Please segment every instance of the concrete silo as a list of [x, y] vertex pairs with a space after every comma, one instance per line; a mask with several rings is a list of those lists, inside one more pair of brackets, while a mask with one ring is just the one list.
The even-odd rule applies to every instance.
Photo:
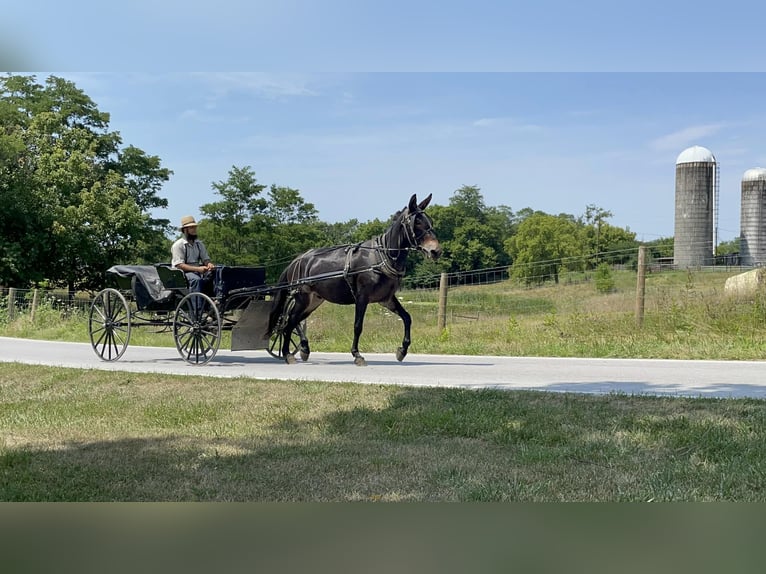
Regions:
[[676, 165], [675, 218], [674, 249], [674, 264], [680, 269], [713, 264], [714, 250], [716, 241], [715, 232], [715, 223], [717, 219], [718, 181], [718, 165], [711, 151], [701, 146], [693, 146], [683, 151], [677, 158]]
[[761, 266], [766, 265], [766, 168], [755, 168], [746, 171], [742, 177], [741, 188], [741, 221], [740, 260], [743, 265]]

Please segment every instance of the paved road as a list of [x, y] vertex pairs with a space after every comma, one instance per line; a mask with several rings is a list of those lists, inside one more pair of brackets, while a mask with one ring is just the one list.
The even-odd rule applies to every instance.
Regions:
[[17, 362], [78, 368], [231, 377], [245, 376], [262, 379], [299, 380], [471, 388], [528, 389], [564, 392], [645, 394], [702, 397], [749, 397], [766, 399], [766, 362], [742, 361], [698, 361], [470, 356], [410, 355], [400, 364], [392, 354], [365, 354], [369, 366], [357, 367], [352, 364], [350, 353], [312, 353], [309, 362], [287, 365], [269, 356], [265, 351], [235, 352], [220, 350], [212, 363], [199, 367], [191, 366], [180, 359], [175, 348], [165, 348], [130, 346], [120, 361], [112, 363], [103, 362], [94, 353], [89, 344], [54, 342], [0, 337], [0, 362]]

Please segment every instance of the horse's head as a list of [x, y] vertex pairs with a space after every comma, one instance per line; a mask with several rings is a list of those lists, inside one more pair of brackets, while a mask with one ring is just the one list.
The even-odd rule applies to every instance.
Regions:
[[438, 259], [442, 252], [441, 246], [433, 229], [432, 222], [429, 216], [424, 211], [431, 200], [432, 194], [418, 204], [416, 194], [412, 194], [407, 209], [404, 210], [402, 216], [402, 223], [406, 235], [411, 247], [416, 248], [422, 251], [426, 257], [433, 259]]

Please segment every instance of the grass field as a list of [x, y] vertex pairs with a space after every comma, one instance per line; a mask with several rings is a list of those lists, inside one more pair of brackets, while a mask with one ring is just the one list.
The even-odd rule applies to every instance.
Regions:
[[[649, 274], [646, 283], [645, 316], [642, 328], [636, 326], [636, 273], [628, 271], [614, 271], [615, 292], [600, 294], [591, 279], [581, 275], [563, 276], [560, 284], [528, 289], [510, 282], [479, 286], [464, 286], [449, 289], [446, 330], [439, 330], [437, 321], [438, 291], [402, 291], [399, 296], [413, 318], [412, 353], [596, 357], [755, 360], [766, 359], [766, 296], [761, 295], [752, 300], [733, 299], [722, 292], [725, 280], [740, 270], [692, 272], [669, 272]], [[0, 335], [88, 342], [87, 315], [81, 312], [64, 321], [58, 312], [41, 310], [33, 323], [27, 314], [10, 323], [0, 318]], [[312, 351], [349, 352], [353, 332], [353, 307], [324, 304], [308, 319], [308, 329]], [[361, 352], [394, 352], [402, 337], [401, 321], [382, 307], [373, 304], [368, 310], [360, 343]], [[130, 344], [174, 346], [172, 335], [134, 328]]]
[[0, 500], [89, 501], [253, 501], [591, 501], [766, 500], [766, 410], [762, 401], [573, 395], [549, 393], [423, 389], [345, 384], [265, 381], [83, 371], [5, 364], [0, 375]]
[[[556, 393], [423, 389], [345, 384], [265, 381], [195, 377], [100, 372], [5, 364], [0, 375], [0, 500], [151, 501], [641, 501], [766, 500], [766, 411], [763, 401], [642, 397], [622, 395], [593, 396]], [[762, 302], [729, 300], [723, 293], [723, 280], [735, 272], [663, 273], [648, 278], [645, 325], [640, 329], [635, 326], [635, 273], [615, 273], [617, 292], [600, 295], [590, 281], [527, 289], [507, 284], [451, 289], [447, 329], [440, 333], [436, 325], [436, 292], [403, 292], [401, 298], [414, 317], [412, 352], [517, 355], [762, 359], [766, 332]], [[63, 320], [54, 311], [42, 309], [33, 321], [25, 316], [0, 324], [2, 335], [67, 340], [88, 340], [83, 316]], [[312, 348], [317, 351], [347, 351], [350, 344], [351, 308], [324, 305], [308, 322]], [[401, 338], [401, 323], [378, 307], [369, 309], [361, 350], [392, 353]], [[171, 334], [136, 333], [130, 344], [173, 344]]]

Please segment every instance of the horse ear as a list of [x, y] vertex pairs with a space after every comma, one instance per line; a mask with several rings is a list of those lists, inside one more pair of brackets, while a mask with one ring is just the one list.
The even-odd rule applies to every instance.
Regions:
[[416, 194], [413, 194], [410, 199], [409, 202], [408, 208], [410, 212], [415, 212], [417, 209], [417, 198]]
[[433, 194], [429, 194], [418, 206], [420, 210], [425, 210], [426, 206], [427, 207], [431, 200]]

